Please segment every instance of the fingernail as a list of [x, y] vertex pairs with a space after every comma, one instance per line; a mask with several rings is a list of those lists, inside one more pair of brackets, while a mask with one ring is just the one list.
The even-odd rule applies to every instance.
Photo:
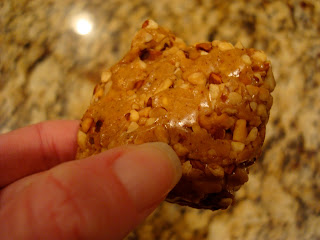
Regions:
[[148, 143], [133, 147], [132, 147], [114, 162], [113, 168], [115, 173], [127, 191], [138, 211], [142, 211], [151, 207], [160, 202], [163, 198], [178, 182], [181, 177], [181, 166], [179, 158], [170, 146], [164, 143], [158, 142]]

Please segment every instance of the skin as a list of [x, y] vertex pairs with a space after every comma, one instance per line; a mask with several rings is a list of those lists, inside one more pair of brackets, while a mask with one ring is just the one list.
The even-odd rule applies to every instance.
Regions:
[[181, 176], [181, 169], [178, 158], [170, 147], [165, 144], [147, 144], [117, 148], [80, 160], [74, 160], [77, 146], [76, 139], [79, 123], [78, 121], [49, 121], [16, 130], [0, 136], [0, 239], [110, 239], [122, 239], [151, 213], [165, 197], [178, 181]]

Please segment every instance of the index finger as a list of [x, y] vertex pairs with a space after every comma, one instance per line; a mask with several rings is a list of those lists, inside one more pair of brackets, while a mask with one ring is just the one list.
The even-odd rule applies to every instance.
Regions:
[[0, 136], [0, 188], [5, 186], [23, 177], [52, 168], [52, 167], [61, 163], [62, 162], [73, 160], [76, 154], [77, 142], [77, 133], [79, 126], [79, 121], [60, 120], [58, 121], [49, 121], [18, 129]]

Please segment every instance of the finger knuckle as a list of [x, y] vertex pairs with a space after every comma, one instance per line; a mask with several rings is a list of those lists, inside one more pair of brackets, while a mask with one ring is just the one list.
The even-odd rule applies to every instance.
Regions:
[[84, 225], [84, 218], [83, 211], [77, 199], [70, 188], [62, 181], [58, 178], [50, 174], [47, 178], [48, 189], [54, 193], [54, 199], [51, 199], [52, 202], [50, 207], [48, 209], [48, 217], [50, 222], [54, 224], [55, 229], [59, 232], [59, 235], [64, 237], [67, 239], [76, 239], [79, 237], [82, 227], [80, 227]]

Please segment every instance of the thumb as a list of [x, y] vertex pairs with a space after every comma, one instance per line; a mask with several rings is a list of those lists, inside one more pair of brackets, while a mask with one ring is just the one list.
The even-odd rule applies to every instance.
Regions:
[[0, 239], [118, 239], [122, 238], [152, 212], [179, 180], [181, 176], [181, 169], [180, 162], [176, 154], [166, 143], [148, 143], [138, 146], [129, 146], [110, 150], [86, 159], [64, 163], [40, 175], [36, 175], [33, 182], [28, 179], [28, 185], [0, 210]]

